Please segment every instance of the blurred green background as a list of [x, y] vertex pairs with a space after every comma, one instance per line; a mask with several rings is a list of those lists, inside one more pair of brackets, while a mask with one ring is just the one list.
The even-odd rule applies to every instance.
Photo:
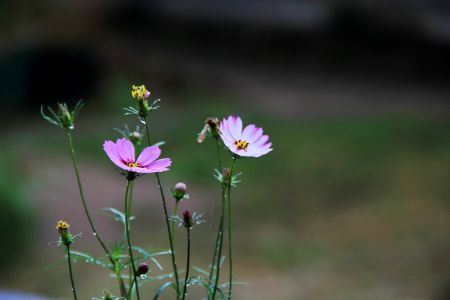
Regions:
[[[187, 183], [191, 198], [181, 206], [203, 213], [208, 222], [193, 229], [193, 265], [206, 268], [211, 258], [220, 203], [219, 187], [212, 174], [217, 166], [216, 147], [210, 139], [199, 145], [195, 140], [207, 116], [241, 115], [245, 123], [261, 125], [273, 143], [274, 152], [260, 158], [239, 160], [238, 168], [243, 180], [233, 192], [235, 265], [235, 279], [246, 283], [235, 288], [235, 299], [370, 299], [449, 299], [449, 218], [450, 138], [448, 69], [450, 40], [437, 22], [426, 28], [421, 18], [437, 17], [439, 10], [416, 0], [412, 8], [398, 2], [393, 11], [366, 1], [284, 1], [240, 2], [176, 1], [170, 5], [161, 1], [108, 2], [104, 1], [71, 1], [59, 2], [3, 1], [1, 5], [0, 102], [0, 289], [22, 291], [52, 298], [71, 298], [65, 264], [49, 266], [63, 258], [62, 250], [48, 243], [58, 239], [54, 222], [64, 218], [72, 224], [71, 231], [84, 233], [75, 245], [75, 249], [103, 255], [91, 234], [82, 210], [64, 132], [39, 118], [39, 104], [74, 103], [81, 98], [86, 102], [75, 125], [74, 140], [89, 204], [94, 212], [110, 205], [121, 209], [125, 181], [114, 169], [102, 150], [103, 141], [120, 137], [113, 129], [138, 125], [136, 118], [124, 115], [123, 107], [134, 106], [130, 93], [131, 84], [145, 84], [152, 93], [151, 99], [161, 98], [161, 108], [152, 115], [150, 129], [154, 140], [164, 140], [163, 155], [173, 159], [173, 167], [161, 177], [167, 190], [180, 180]], [[153, 176], [146, 176], [135, 181], [133, 241], [140, 246], [156, 250], [168, 248], [161, 205]], [[79, 261], [74, 267], [81, 298], [100, 297], [104, 288], [114, 291], [114, 279], [105, 271]], [[120, 236], [120, 225], [103, 216], [94, 214], [100, 231], [111, 244]], [[142, 292], [150, 299], [157, 285], [149, 284]], [[185, 249], [181, 229], [177, 234], [177, 249]], [[191, 299], [200, 299], [203, 291], [192, 289]], [[150, 275], [163, 274], [152, 267]], [[170, 260], [162, 259], [168, 271]]]

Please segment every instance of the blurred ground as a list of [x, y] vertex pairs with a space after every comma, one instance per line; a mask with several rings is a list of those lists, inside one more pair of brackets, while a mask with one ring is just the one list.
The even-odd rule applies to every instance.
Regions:
[[[206, 116], [238, 114], [247, 122], [262, 125], [271, 138], [275, 150], [265, 157], [238, 161], [243, 180], [233, 192], [236, 279], [247, 283], [235, 289], [236, 299], [346, 299], [437, 299], [448, 299], [449, 227], [450, 130], [447, 44], [401, 34], [392, 36], [366, 30], [358, 35], [342, 34], [342, 24], [334, 31], [314, 35], [297, 32], [259, 29], [247, 24], [236, 38], [234, 24], [215, 27], [209, 23], [152, 17], [142, 30], [139, 23], [130, 22], [126, 9], [117, 10], [113, 24], [105, 25], [94, 9], [83, 12], [81, 8], [68, 17], [72, 23], [76, 16], [84, 16], [78, 26], [61, 27], [60, 8], [40, 11], [46, 18], [24, 17], [9, 27], [2, 43], [2, 72], [0, 124], [0, 200], [1, 258], [0, 287], [57, 298], [70, 296], [65, 265], [45, 267], [63, 258], [61, 249], [47, 243], [57, 239], [54, 223], [62, 217], [72, 223], [72, 231], [84, 233], [75, 248], [101, 255], [83, 215], [67, 150], [64, 132], [39, 119], [39, 104], [84, 98], [86, 102], [76, 126], [75, 142], [87, 196], [93, 211], [106, 206], [122, 207], [123, 178], [115, 172], [101, 149], [104, 140], [119, 137], [111, 128], [137, 124], [133, 117], [123, 116], [122, 107], [133, 105], [129, 85], [144, 83], [150, 87], [153, 99], [162, 98], [161, 108], [152, 117], [151, 128], [154, 139], [166, 141], [163, 152], [174, 161], [173, 169], [162, 176], [167, 189], [178, 181], [186, 181], [192, 197], [182, 205], [204, 213], [208, 223], [194, 229], [194, 265], [205, 268], [209, 262], [217, 223], [219, 192], [212, 174], [216, 165], [215, 148], [211, 140], [199, 145], [194, 141]], [[153, 177], [146, 176], [136, 181], [134, 209], [136, 217], [134, 239], [140, 246], [160, 249], [167, 247], [161, 206]], [[79, 261], [74, 267], [82, 299], [101, 295], [103, 289], [114, 287], [114, 281], [106, 272]], [[95, 219], [106, 239], [112, 241], [120, 235], [120, 226], [104, 216], [96, 215]], [[156, 286], [151, 284], [144, 288], [145, 295], [151, 295]], [[192, 299], [199, 299], [203, 291], [192, 289]], [[177, 248], [184, 247], [181, 231], [177, 237]]]

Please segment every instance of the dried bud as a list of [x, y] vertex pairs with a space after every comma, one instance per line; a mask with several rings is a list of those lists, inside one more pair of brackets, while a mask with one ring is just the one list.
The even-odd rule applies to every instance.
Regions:
[[145, 263], [140, 263], [137, 269], [137, 275], [139, 276], [145, 274], [149, 271], [149, 268], [147, 264]]
[[61, 241], [65, 246], [69, 246], [72, 243], [73, 239], [71, 234], [69, 231], [70, 224], [65, 221], [61, 220], [57, 222], [56, 228], [61, 237]]
[[214, 117], [208, 117], [205, 121], [205, 125], [201, 131], [198, 135], [197, 140], [198, 143], [202, 143], [205, 139], [208, 133], [210, 133], [212, 137], [217, 138], [220, 136], [220, 130], [219, 125], [220, 123], [218, 118]]
[[180, 182], [175, 185], [173, 190], [172, 191], [173, 196], [176, 200], [177, 202], [184, 198], [187, 198], [187, 193], [186, 195], [187, 188], [186, 184], [182, 182]]
[[190, 211], [186, 210], [183, 213], [183, 226], [189, 229], [191, 228], [193, 224], [192, 219], [192, 215]]

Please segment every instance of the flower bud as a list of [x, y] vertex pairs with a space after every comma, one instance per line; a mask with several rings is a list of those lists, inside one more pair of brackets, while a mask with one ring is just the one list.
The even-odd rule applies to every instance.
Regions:
[[61, 237], [61, 241], [65, 246], [69, 246], [72, 243], [73, 239], [71, 234], [69, 231], [70, 224], [65, 221], [61, 220], [57, 222], [56, 228]]
[[180, 182], [175, 185], [173, 190], [172, 191], [173, 196], [176, 200], [177, 202], [184, 198], [185, 198], [186, 194], [187, 187], [185, 183], [181, 182]]
[[183, 213], [183, 226], [189, 229], [193, 226], [192, 217], [192, 215], [190, 211], [186, 210]]
[[113, 298], [109, 291], [104, 290], [106, 291], [104, 291], [104, 295], [103, 299], [106, 300], [113, 300]]
[[145, 263], [140, 263], [137, 269], [137, 275], [139, 276], [145, 274], [149, 271], [149, 268], [147, 264]]

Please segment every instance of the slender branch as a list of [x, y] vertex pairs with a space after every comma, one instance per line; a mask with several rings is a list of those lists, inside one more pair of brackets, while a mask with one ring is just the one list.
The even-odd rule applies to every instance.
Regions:
[[214, 300], [218, 289], [218, 285], [220, 273], [220, 264], [222, 252], [223, 240], [224, 215], [225, 210], [226, 196], [226, 188], [225, 184], [222, 184], [222, 203], [220, 219], [219, 226], [219, 232], [218, 239], [219, 237], [218, 250], [216, 264], [216, 274], [213, 293], [211, 299], [212, 300]]
[[[211, 267], [209, 275], [209, 280], [211, 283], [213, 279], [214, 267], [216, 263], [218, 248], [219, 248], [219, 244], [220, 236], [223, 235], [223, 231], [221, 231], [221, 227], [219, 226], [216, 238], [213, 256]], [[218, 155], [219, 171], [223, 171], [223, 164], [221, 151], [220, 142], [219, 138], [216, 138], [216, 146]]]
[[73, 296], [74, 300], [77, 300], [77, 295], [74, 281], [72, 269], [71, 257], [70, 250], [70, 246], [66, 246], [68, 261], [69, 272], [72, 289]]
[[[174, 206], [173, 207], [172, 213], [172, 217], [175, 217], [177, 214], [179, 203], [179, 201], [176, 201]], [[174, 245], [175, 245], [175, 237], [176, 239], [175, 230], [175, 222], [172, 222], [171, 227], [172, 237]]]
[[233, 170], [235, 166], [237, 158], [235, 155], [233, 158], [232, 166], [230, 170], [230, 179], [228, 183], [227, 197], [228, 203], [228, 214], [227, 218], [228, 230], [228, 251], [229, 273], [229, 288], [228, 299], [231, 299], [232, 293], [232, 275], [233, 271], [232, 254], [232, 229], [231, 208], [231, 196], [230, 198], [231, 190], [231, 185]]
[[[109, 250], [101, 237], [98, 233], [92, 219], [85, 199], [84, 192], [82, 184], [77, 165], [75, 151], [73, 144], [72, 136], [69, 128], [66, 131], [72, 162], [77, 181], [80, 196], [84, 210], [86, 216], [90, 225], [93, 234], [103, 249], [113, 267], [116, 271], [117, 263], [112, 257]], [[121, 294], [123, 298], [126, 294], [125, 286], [122, 278], [120, 273], [116, 273]]]
[[191, 240], [190, 235], [190, 228], [187, 228], [187, 259], [186, 272], [184, 281], [184, 285], [182, 297], [182, 300], [184, 300], [186, 295], [187, 295], [187, 287], [189, 275], [190, 263]]
[[[179, 277], [178, 274], [175, 254], [173, 242], [172, 232], [170, 226], [170, 221], [168, 216], [168, 212], [165, 197], [164, 192], [159, 175], [159, 173], [155, 173], [155, 174], [160, 192], [161, 196], [165, 218], [167, 230], [168, 231], [169, 241], [171, 253], [171, 257], [173, 269], [174, 274], [175, 278], [176, 289], [177, 299], [179, 299], [180, 295]], [[151, 146], [151, 140], [148, 125], [147, 118], [144, 119], [145, 122], [146, 132], [149, 146]]]
[[[130, 186], [130, 180], [127, 180], [127, 182], [125, 194], [125, 220], [126, 234], [128, 246], [129, 254], [130, 257], [133, 274], [134, 281], [136, 282], [135, 287], [136, 285], [136, 293], [138, 300], [140, 300], [139, 287], [136, 276], [136, 269], [132, 250], [132, 246], [130, 237], [129, 222], [130, 214], [128, 202], [128, 194]], [[130, 286], [130, 289], [128, 295], [128, 299], [131, 299], [132, 290], [132, 286]]]

